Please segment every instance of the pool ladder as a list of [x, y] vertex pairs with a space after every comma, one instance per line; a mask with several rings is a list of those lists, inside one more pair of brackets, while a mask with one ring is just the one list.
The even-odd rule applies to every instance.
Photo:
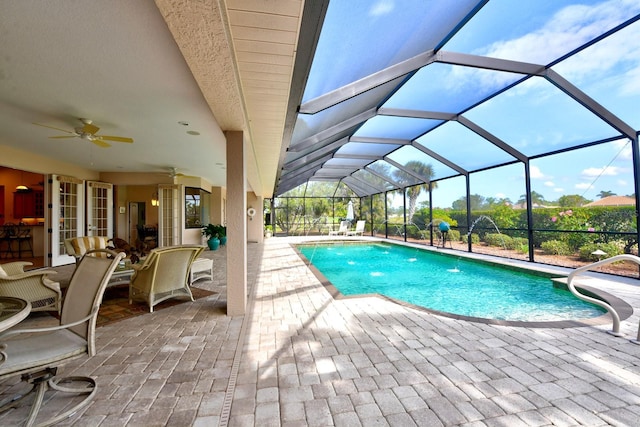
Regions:
[[[579, 292], [573, 283], [573, 279], [577, 276], [596, 267], [606, 265], [625, 260], [632, 261], [639, 265], [640, 265], [640, 257], [628, 254], [621, 254], [584, 266], [577, 268], [572, 272], [569, 275], [567, 279], [567, 287], [575, 296], [605, 309], [613, 317], [613, 328], [609, 333], [615, 336], [623, 336], [620, 332], [620, 317], [617, 311], [609, 304], [599, 299], [594, 298]], [[639, 324], [637, 339], [630, 342], [640, 345], [640, 324]]]

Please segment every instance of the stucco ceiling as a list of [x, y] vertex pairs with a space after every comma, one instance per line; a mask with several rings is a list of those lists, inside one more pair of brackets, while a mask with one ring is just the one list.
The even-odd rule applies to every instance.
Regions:
[[[61, 0], [46, 2], [37, 0], [4, 1], [0, 18], [0, 34], [3, 40], [0, 61], [0, 145], [105, 172], [162, 172], [173, 166], [183, 174], [200, 176], [217, 186], [226, 186], [226, 145], [223, 130], [243, 130], [247, 143], [247, 176], [249, 189], [267, 198], [272, 194], [277, 170], [302, 7], [302, 0], [261, 1], [257, 0], [200, 1], [178, 0], [99, 1]], [[80, 125], [79, 118], [88, 118], [101, 128], [98, 134], [132, 137], [134, 144], [115, 142], [107, 149], [78, 138], [50, 139], [66, 133], [32, 124], [38, 123], [66, 130]], [[10, 160], [0, 156], [0, 164], [10, 165]]]

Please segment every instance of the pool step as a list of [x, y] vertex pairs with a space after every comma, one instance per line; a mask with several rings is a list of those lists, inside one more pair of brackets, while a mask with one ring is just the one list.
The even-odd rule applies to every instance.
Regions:
[[568, 277], [559, 277], [555, 278], [551, 278], [554, 288], [566, 290], [568, 291], [569, 290], [567, 285]]

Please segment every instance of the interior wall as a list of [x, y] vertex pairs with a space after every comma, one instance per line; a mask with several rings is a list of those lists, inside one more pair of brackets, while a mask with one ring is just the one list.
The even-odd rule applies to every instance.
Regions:
[[45, 174], [56, 174], [68, 176], [72, 176], [79, 179], [88, 180], [99, 180], [99, 173], [72, 164], [50, 159], [31, 152], [26, 152], [2, 145], [0, 145], [0, 152], [2, 152], [0, 159], [0, 166], [4, 166], [31, 172]]

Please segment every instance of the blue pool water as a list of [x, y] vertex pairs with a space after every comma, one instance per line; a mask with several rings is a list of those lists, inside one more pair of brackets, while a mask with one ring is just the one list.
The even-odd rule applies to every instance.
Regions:
[[376, 293], [434, 310], [465, 316], [511, 321], [550, 321], [573, 320], [600, 316], [604, 313], [600, 308], [576, 298], [568, 291], [554, 288], [550, 278], [470, 260], [397, 245], [375, 244], [321, 244], [299, 246], [300, 252], [344, 295], [355, 295]]

